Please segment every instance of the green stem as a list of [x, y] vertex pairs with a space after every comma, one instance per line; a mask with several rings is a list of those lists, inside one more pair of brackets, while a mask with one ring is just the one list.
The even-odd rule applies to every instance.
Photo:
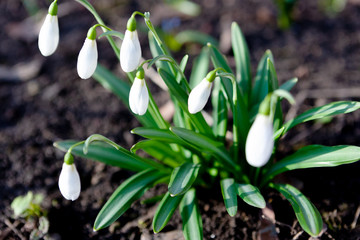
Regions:
[[255, 187], [258, 183], [258, 180], [261, 170], [260, 166], [258, 169], [257, 167], [255, 171], [254, 182]]
[[[105, 25], [104, 21], [101, 18], [92, 5], [86, 0], [74, 0], [76, 1], [82, 5], [90, 11], [95, 18], [99, 24], [104, 25]], [[119, 55], [120, 51], [112, 37], [108, 36], [106, 36], [118, 59], [120, 58]], [[108, 29], [103, 30], [105, 33], [107, 30]]]
[[136, 17], [134, 16], [139, 15], [143, 17], [144, 18], [146, 18], [146, 16], [142, 13], [138, 11], [134, 11], [132, 15], [132, 17]]

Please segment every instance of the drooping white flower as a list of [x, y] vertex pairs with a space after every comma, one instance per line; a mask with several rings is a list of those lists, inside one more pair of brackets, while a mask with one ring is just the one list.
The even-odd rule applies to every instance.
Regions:
[[123, 42], [122, 43], [120, 51], [120, 65], [124, 72], [131, 72], [135, 70], [139, 65], [142, 53], [138, 36], [137, 32], [135, 29], [134, 31], [126, 30]]
[[206, 104], [210, 95], [212, 84], [213, 83], [208, 80], [206, 76], [195, 88], [193, 88], [189, 95], [188, 102], [188, 109], [191, 114], [194, 114], [202, 110]]
[[147, 110], [149, 101], [149, 95], [145, 80], [144, 78], [140, 78], [136, 77], [134, 81], [130, 90], [129, 97], [129, 103], [131, 111], [136, 114], [141, 115], [145, 114]]
[[83, 79], [87, 79], [91, 77], [95, 71], [96, 67], [97, 67], [98, 57], [97, 45], [96, 40], [92, 40], [87, 37], [82, 47], [78, 56], [77, 66], [77, 70], [79, 77]]
[[254, 122], [249, 131], [246, 142], [245, 151], [246, 155], [246, 159], [249, 164], [254, 167], [261, 167], [265, 165], [269, 160], [272, 154], [273, 149], [274, 145], [273, 134], [273, 125], [272, 118], [268, 115], [266, 115], [259, 113], [256, 117]]
[[54, 53], [57, 48], [59, 41], [59, 34], [58, 19], [57, 15], [55, 15], [47, 14], [39, 33], [38, 44], [39, 49], [42, 55], [45, 56], [49, 56]]
[[75, 165], [74, 163], [70, 164], [68, 164], [64, 162], [62, 168], [59, 179], [58, 185], [61, 193], [65, 199], [74, 201], [78, 198], [80, 194], [81, 188], [80, 178]]

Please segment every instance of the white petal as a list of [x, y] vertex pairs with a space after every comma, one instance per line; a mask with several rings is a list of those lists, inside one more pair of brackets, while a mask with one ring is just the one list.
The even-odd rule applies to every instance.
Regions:
[[145, 114], [147, 110], [149, 101], [149, 96], [147, 87], [144, 79], [140, 79], [136, 78], [135, 79], [129, 93], [129, 101], [130, 109], [131, 109], [133, 113], [141, 115]]
[[194, 114], [202, 110], [206, 104], [210, 95], [212, 84], [212, 82], [210, 82], [205, 78], [190, 92], [188, 100], [188, 109], [191, 114]]
[[131, 72], [135, 70], [139, 65], [141, 57], [141, 49], [140, 44], [136, 30], [132, 32], [128, 30], [126, 30], [123, 42], [122, 43], [120, 51], [120, 65], [124, 72]]
[[60, 174], [58, 185], [61, 193], [65, 199], [74, 201], [75, 200], [79, 197], [81, 189], [80, 178], [78, 173], [74, 164], [69, 165], [65, 163], [63, 163], [62, 170]]
[[262, 114], [258, 114], [256, 117], [254, 122], [249, 131], [246, 142], [246, 148], [245, 150], [247, 162], [252, 166], [257, 167], [261, 167], [265, 165], [269, 160], [271, 156], [273, 149], [274, 145], [273, 136], [273, 124], [271, 118]]
[[95, 70], [97, 66], [98, 58], [98, 54], [96, 40], [91, 40], [87, 38], [86, 38], [84, 43], [81, 49], [78, 57], [77, 66], [77, 71], [79, 76], [83, 79], [87, 79], [91, 77], [95, 71]]
[[59, 41], [59, 33], [58, 20], [57, 15], [53, 16], [49, 14], [48, 13], [41, 28], [39, 34], [38, 42], [38, 46], [40, 51], [43, 56], [48, 56], [54, 53], [58, 45]]

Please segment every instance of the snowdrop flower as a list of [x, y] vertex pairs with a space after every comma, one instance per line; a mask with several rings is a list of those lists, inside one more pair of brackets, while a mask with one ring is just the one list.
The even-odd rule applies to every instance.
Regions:
[[65, 158], [60, 175], [58, 184], [61, 193], [65, 199], [74, 201], [78, 198], [80, 194], [81, 188], [80, 178], [73, 160], [72, 154], [68, 152], [65, 156]]
[[131, 111], [136, 114], [141, 115], [145, 114], [147, 110], [149, 101], [149, 95], [148, 91], [144, 77], [144, 70], [141, 68], [137, 73], [134, 81], [130, 90], [129, 97], [129, 103]]
[[120, 65], [124, 72], [131, 72], [135, 70], [139, 65], [141, 57], [141, 49], [136, 28], [136, 21], [134, 16], [132, 16], [128, 21], [127, 25], [127, 29], [121, 46], [120, 53]]
[[194, 88], [192, 90], [189, 95], [188, 102], [188, 109], [191, 114], [194, 114], [202, 110], [206, 104], [210, 95], [212, 85], [216, 75], [216, 70], [212, 70], [214, 71], [209, 72], [205, 78]]
[[97, 66], [98, 59], [98, 55], [96, 39], [96, 30], [97, 24], [89, 29], [87, 36], [78, 56], [77, 66], [77, 70], [79, 77], [83, 79], [87, 79], [91, 77], [95, 71], [95, 70]]
[[39, 32], [38, 45], [40, 51], [43, 56], [49, 56], [54, 53], [58, 45], [59, 41], [59, 30], [57, 14], [57, 0], [56, 0], [50, 5], [48, 13]]
[[272, 118], [270, 114], [269, 98], [266, 98], [261, 105], [259, 112], [256, 117], [254, 122], [249, 131], [246, 142], [245, 150], [247, 162], [254, 167], [261, 167], [265, 165], [269, 160], [272, 154], [273, 149], [274, 145], [273, 134], [273, 123]]

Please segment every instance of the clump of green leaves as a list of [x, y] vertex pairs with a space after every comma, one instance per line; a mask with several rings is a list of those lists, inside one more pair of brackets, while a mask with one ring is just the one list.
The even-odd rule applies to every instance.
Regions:
[[[103, 206], [94, 223], [94, 231], [107, 227], [120, 217], [150, 188], [158, 184], [166, 184], [169, 190], [162, 196], [153, 220], [153, 232], [160, 232], [168, 223], [177, 208], [182, 216], [184, 237], [188, 240], [203, 239], [201, 215], [196, 196], [197, 189], [205, 185], [220, 185], [225, 206], [230, 216], [234, 216], [238, 209], [238, 197], [251, 206], [262, 209], [266, 206], [266, 201], [261, 192], [263, 188], [269, 187], [279, 192], [289, 201], [302, 228], [312, 236], [317, 236], [322, 229], [323, 223], [320, 213], [312, 203], [298, 189], [286, 183], [273, 182], [274, 177], [284, 172], [299, 169], [319, 167], [330, 167], [357, 162], [360, 158], [360, 148], [356, 146], [334, 146], [308, 145], [282, 159], [276, 159], [276, 149], [282, 138], [289, 130], [299, 124], [309, 121], [329, 118], [341, 114], [352, 112], [360, 108], [360, 102], [350, 101], [335, 102], [311, 109], [283, 123], [283, 114], [280, 102], [285, 99], [292, 103], [293, 99], [289, 92], [298, 80], [293, 78], [280, 85], [276, 74], [273, 56], [270, 50], [265, 52], [259, 63], [254, 78], [252, 76], [248, 48], [244, 37], [237, 23], [232, 24], [231, 33], [232, 45], [236, 66], [235, 71], [230, 67], [225, 56], [211, 43], [204, 46], [200, 54], [193, 62], [190, 78], [186, 77], [185, 70], [190, 56], [185, 55], [179, 63], [172, 57], [150, 21], [150, 14], [135, 12], [132, 18], [137, 14], [143, 17], [149, 30], [148, 35], [150, 48], [153, 58], [146, 60], [148, 69], [156, 65], [158, 73], [168, 88], [175, 110], [172, 123], [163, 118], [153, 97], [148, 90], [148, 108], [144, 115], [134, 115], [143, 126], [130, 131], [144, 138], [128, 150], [103, 136], [95, 134], [83, 141], [61, 141], [53, 144], [58, 148], [70, 154], [98, 161], [135, 172], [135, 174], [123, 182], [114, 192]], [[116, 95], [129, 107], [130, 84], [126, 81], [119, 79], [104, 67], [98, 64], [93, 78]], [[190, 92], [204, 80], [207, 87], [214, 85], [211, 91], [212, 115], [212, 125], [207, 122], [200, 108], [190, 114], [188, 104], [196, 104], [188, 101]], [[247, 144], [250, 135], [255, 132], [255, 139], [263, 133], [251, 130], [257, 125], [263, 127], [262, 122], [257, 123], [258, 118], [271, 123], [264, 128], [267, 132], [266, 138], [272, 140], [259, 142], [259, 147], [266, 149], [269, 155], [259, 165], [255, 154], [255, 164], [250, 162]], [[111, 37], [124, 35], [114, 31], [109, 31], [101, 35], [107, 37], [117, 56], [120, 50]], [[92, 13], [99, 24], [104, 24], [100, 17], [87, 0], [77, 0]], [[209, 88], [200, 91], [199, 101], [207, 101]], [[139, 76], [131, 72], [127, 74], [131, 83]], [[138, 150], [144, 151], [149, 157], [143, 157], [137, 155]], [[209, 72], [210, 62], [215, 69]], [[227, 118], [231, 111], [232, 119]], [[142, 71], [142, 63], [138, 72]]]
[[47, 235], [49, 228], [49, 222], [47, 218], [47, 211], [40, 206], [44, 199], [44, 195], [39, 193], [34, 195], [30, 190], [26, 195], [17, 197], [11, 202], [11, 207], [14, 213], [14, 219], [24, 218], [28, 222], [32, 222], [35, 226], [33, 230], [31, 231], [30, 235], [30, 239], [33, 240], [43, 239], [47, 239]]

